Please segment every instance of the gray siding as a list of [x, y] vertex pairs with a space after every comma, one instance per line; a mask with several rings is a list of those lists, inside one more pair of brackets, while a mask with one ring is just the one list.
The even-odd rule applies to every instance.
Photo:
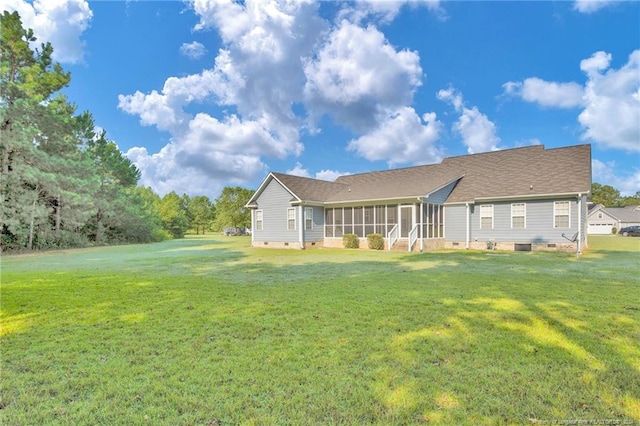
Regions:
[[445, 241], [466, 241], [466, 227], [465, 223], [466, 217], [466, 209], [465, 205], [453, 205], [444, 207], [445, 215]]
[[429, 195], [429, 196], [425, 201], [430, 203], [437, 204], [443, 204], [446, 200], [455, 186], [458, 181], [454, 181], [448, 185]]
[[298, 207], [296, 207], [296, 230], [287, 230], [287, 208], [291, 207], [290, 200], [294, 197], [276, 181], [272, 179], [256, 201], [258, 206], [257, 210], [263, 210], [263, 231], [256, 230], [255, 223], [252, 227], [254, 230], [253, 240], [261, 242], [265, 241], [290, 242], [295, 242], [299, 241], [299, 231], [301, 224]]
[[[304, 230], [304, 238], [305, 242], [315, 242], [324, 240], [324, 207], [314, 206], [313, 209], [313, 230]], [[303, 209], [307, 207], [303, 207]]]
[[[570, 228], [554, 228], [554, 200], [544, 200], [526, 201], [526, 227], [522, 229], [511, 229], [511, 202], [494, 202], [480, 203], [470, 206], [470, 241], [487, 241], [491, 240], [521, 243], [559, 243], [568, 242], [561, 234], [571, 237], [578, 231], [578, 224], [579, 204], [577, 199], [559, 200], [560, 201], [570, 201]], [[447, 241], [466, 241], [465, 217], [466, 213], [464, 205], [445, 206], [445, 236]], [[493, 204], [493, 229], [480, 229], [480, 205]]]

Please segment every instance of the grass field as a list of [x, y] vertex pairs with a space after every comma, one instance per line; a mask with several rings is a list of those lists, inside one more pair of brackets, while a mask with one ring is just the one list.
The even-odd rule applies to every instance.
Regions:
[[571, 424], [640, 424], [640, 239], [616, 237], [590, 238], [591, 249], [579, 258], [571, 254], [462, 251], [414, 254], [348, 250], [318, 249], [304, 251], [249, 248], [248, 238], [205, 236], [154, 244], [97, 248], [3, 257], [1, 263], [1, 320], [0, 425], [81, 424], [130, 425], [323, 424]]

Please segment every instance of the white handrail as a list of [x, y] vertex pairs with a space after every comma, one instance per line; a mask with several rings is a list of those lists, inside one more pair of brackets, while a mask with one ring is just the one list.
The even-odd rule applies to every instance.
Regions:
[[416, 224], [409, 233], [408, 238], [409, 238], [408, 245], [408, 252], [411, 252], [414, 244], [417, 240], [418, 236], [418, 225]]
[[388, 234], [388, 249], [390, 252], [393, 245], [399, 238], [398, 226], [396, 223], [391, 229]]

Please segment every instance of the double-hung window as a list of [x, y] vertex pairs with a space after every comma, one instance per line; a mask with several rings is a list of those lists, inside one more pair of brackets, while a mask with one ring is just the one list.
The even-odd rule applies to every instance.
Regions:
[[306, 207], [304, 212], [305, 216], [305, 230], [312, 230], [313, 228], [313, 208], [311, 207]]
[[287, 229], [290, 230], [295, 230], [296, 228], [296, 215], [295, 208], [287, 208]]
[[255, 224], [256, 230], [260, 231], [263, 230], [263, 211], [261, 210], [256, 210], [255, 215]]
[[570, 201], [555, 201], [554, 204], [554, 228], [570, 228]]
[[515, 203], [511, 205], [511, 227], [514, 229], [522, 229], [526, 228], [526, 205], [523, 203]]
[[493, 229], [493, 205], [480, 205], [480, 229]]

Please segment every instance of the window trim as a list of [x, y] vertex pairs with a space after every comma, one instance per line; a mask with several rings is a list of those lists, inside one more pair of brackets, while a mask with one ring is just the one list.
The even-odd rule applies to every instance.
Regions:
[[[485, 204], [479, 206], [479, 229], [494, 229], [494, 205], [492, 204]], [[483, 220], [483, 218], [487, 218], [490, 217], [491, 219], [491, 226], [490, 228], [484, 227], [482, 226]], [[488, 208], [486, 207], [490, 207], [490, 209], [491, 215], [483, 215], [483, 208]]]
[[[571, 228], [571, 202], [568, 200], [564, 200], [562, 201], [554, 201], [553, 216], [553, 228], [566, 229]], [[563, 226], [561, 227], [557, 225], [557, 220], [558, 216], [567, 216], [568, 218], [567, 223], [569, 224], [565, 227]], [[558, 214], [558, 206], [565, 203], [568, 207], [566, 214]]]
[[264, 230], [264, 223], [263, 210], [260, 209], [255, 211], [255, 223], [256, 231], [260, 231]]
[[[511, 206], [511, 229], [526, 229], [526, 203], [512, 203]], [[514, 218], [518, 218], [520, 217], [524, 218], [523, 219], [523, 226], [521, 227], [514, 227]], [[522, 215], [514, 215], [514, 206], [522, 206]]]
[[289, 231], [296, 230], [296, 211], [295, 207], [289, 207], [291, 208], [287, 208], [287, 213], [286, 217], [287, 223], [287, 230]]
[[304, 212], [305, 228], [303, 229], [308, 230], [313, 230], [313, 211], [314, 211], [313, 207], [305, 207]]

